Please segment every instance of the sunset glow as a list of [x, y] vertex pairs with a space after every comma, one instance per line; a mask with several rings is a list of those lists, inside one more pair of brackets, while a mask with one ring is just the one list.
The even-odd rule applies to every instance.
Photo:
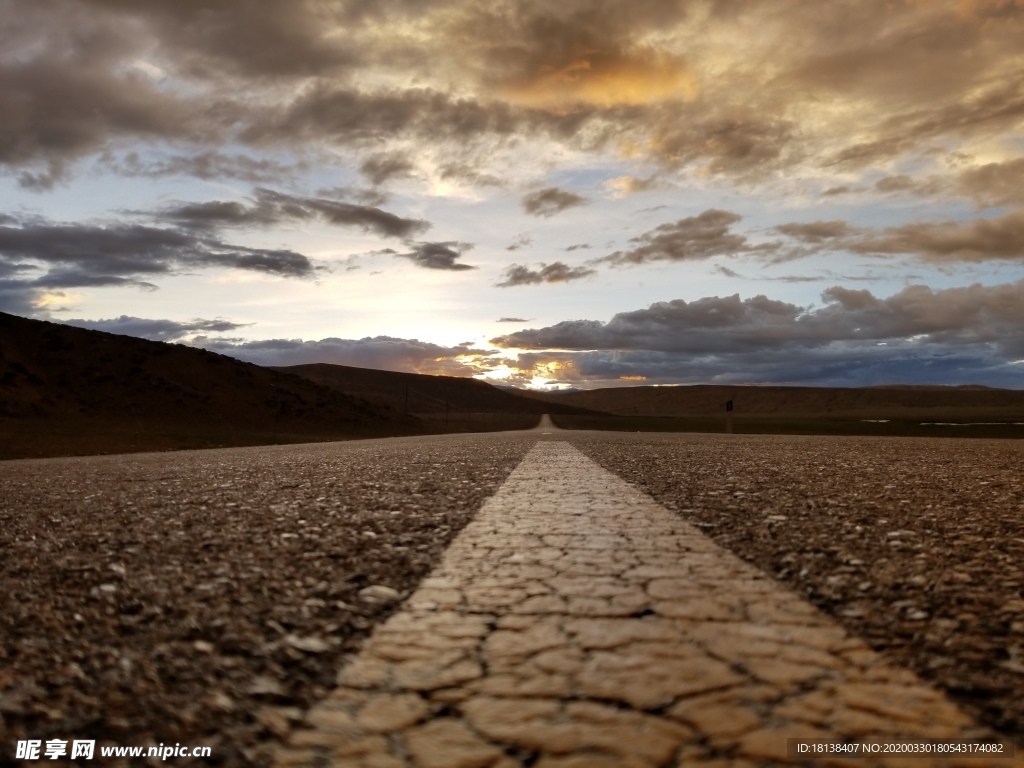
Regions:
[[1024, 3], [1008, 0], [840, 0], [828, 4], [700, 0], [367, 3], [272, 0], [207, 3], [0, 0], [4, 22], [0, 83], [0, 311], [119, 333], [193, 344], [264, 365], [322, 362], [481, 378], [522, 386], [596, 387], [642, 384], [771, 382], [847, 386], [896, 383], [979, 384], [1020, 388], [1024, 322]]

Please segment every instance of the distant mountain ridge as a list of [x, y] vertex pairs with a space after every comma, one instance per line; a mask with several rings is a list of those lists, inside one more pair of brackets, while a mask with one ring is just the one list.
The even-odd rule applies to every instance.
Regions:
[[421, 433], [423, 426], [418, 421], [311, 381], [196, 348], [135, 338], [0, 313], [0, 457], [233, 445]]
[[473, 378], [416, 374], [331, 364], [305, 364], [272, 368], [277, 371], [303, 377], [316, 383], [394, 410], [416, 414], [437, 414], [452, 409], [464, 412], [593, 414], [593, 410], [569, 404], [543, 401], [529, 396], [522, 390], [495, 386]]
[[646, 416], [700, 416], [721, 414], [726, 401], [733, 400], [736, 414], [787, 416], [814, 414], [865, 414], [940, 411], [946, 409], [1004, 409], [1024, 415], [1024, 391], [998, 389], [974, 385], [950, 387], [931, 385], [890, 385], [856, 388], [840, 388], [773, 386], [684, 385], [680, 386], [629, 386], [560, 393], [527, 393], [531, 397], [555, 404], [573, 405], [619, 415]]

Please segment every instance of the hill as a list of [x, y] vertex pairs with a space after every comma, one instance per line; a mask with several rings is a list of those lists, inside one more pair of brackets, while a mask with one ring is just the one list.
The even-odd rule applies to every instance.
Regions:
[[642, 386], [609, 388], [561, 393], [533, 393], [532, 396], [545, 402], [571, 405], [621, 415], [660, 416], [700, 416], [721, 414], [726, 401], [733, 400], [737, 414], [773, 416], [840, 415], [875, 417], [906, 415], [933, 415], [948, 411], [976, 411], [980, 413], [1006, 410], [1024, 417], [1024, 391], [971, 386], [957, 387], [900, 385], [857, 388], [818, 388], [814, 387], [689, 385], [669, 387]]
[[425, 431], [421, 422], [306, 379], [195, 348], [84, 329], [0, 313], [0, 458], [63, 455], [292, 442], [419, 433]]
[[911, 386], [907, 385], [854, 388], [819, 388], [813, 387], [692, 385], [671, 387], [642, 386], [609, 388], [561, 393], [537, 393], [532, 396], [547, 402], [572, 405], [620, 415], [643, 416], [710, 416], [722, 414], [725, 401], [733, 400], [736, 415], [781, 416], [803, 416], [824, 415], [872, 418], [890, 418], [916, 416], [926, 418], [957, 414], [963, 415], [1003, 413], [1007, 416], [1024, 417], [1024, 391], [976, 387]]
[[572, 404], [527, 397], [521, 391], [502, 388], [471, 378], [406, 373], [328, 364], [307, 364], [273, 368], [277, 371], [296, 375], [343, 393], [364, 399], [379, 406], [433, 420], [449, 415], [449, 420], [484, 419], [486, 414], [531, 414], [552, 413], [586, 415], [593, 414], [593, 410]]
[[563, 428], [644, 431], [719, 432], [728, 428], [724, 406], [731, 399], [733, 431], [744, 433], [1024, 438], [1024, 391], [972, 386], [923, 386], [901, 385], [855, 388], [825, 388], [777, 386], [731, 386], [697, 385], [672, 387], [637, 386], [559, 393], [532, 393], [539, 400], [597, 409], [613, 415], [601, 417], [558, 416], [555, 423]]

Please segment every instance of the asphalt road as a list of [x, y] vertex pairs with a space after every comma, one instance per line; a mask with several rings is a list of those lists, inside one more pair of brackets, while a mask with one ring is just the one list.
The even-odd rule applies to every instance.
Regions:
[[0, 472], [0, 764], [17, 739], [94, 739], [116, 745], [203, 744], [227, 764], [261, 764], [266, 757], [260, 743], [333, 687], [341, 662], [437, 562], [445, 548], [538, 438], [525, 432], [407, 438], [168, 453], [1, 462]]
[[793, 587], [886, 653], [947, 690], [964, 708], [1020, 742], [1024, 732], [1024, 539], [1024, 445], [1014, 441], [588, 433], [560, 432], [544, 427], [532, 432], [420, 437], [338, 443], [0, 463], [0, 760], [18, 738], [93, 738], [112, 744], [209, 744], [223, 764], [262, 764], [267, 743], [331, 688], [342, 662], [435, 564], [445, 548], [537, 440], [569, 440], [590, 456], [700, 527], [720, 543]]

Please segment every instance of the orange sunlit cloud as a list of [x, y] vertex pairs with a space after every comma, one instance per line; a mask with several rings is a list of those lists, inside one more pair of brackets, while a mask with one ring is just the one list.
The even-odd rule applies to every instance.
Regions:
[[582, 52], [567, 63], [555, 66], [545, 66], [539, 72], [506, 86], [503, 93], [510, 101], [525, 106], [557, 112], [581, 105], [603, 108], [652, 104], [674, 99], [693, 99], [698, 91], [696, 80], [679, 58], [660, 51], [644, 50], [629, 56], [593, 51]]

